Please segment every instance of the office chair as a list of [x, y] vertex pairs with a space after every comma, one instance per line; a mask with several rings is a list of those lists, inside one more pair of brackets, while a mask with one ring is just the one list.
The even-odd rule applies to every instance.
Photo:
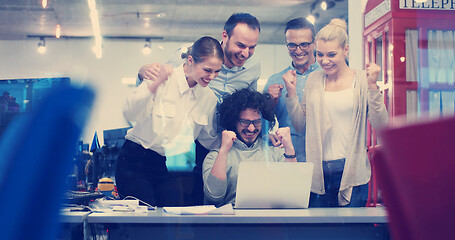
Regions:
[[383, 199], [389, 216], [391, 234], [394, 239], [449, 239], [455, 237], [455, 229], [453, 225], [455, 212], [455, 118], [449, 118], [430, 122], [421, 123], [395, 128], [390, 128], [380, 131], [384, 148], [375, 154], [373, 162], [376, 166], [377, 176], [383, 195]]
[[57, 235], [59, 224], [58, 225], [59, 210], [65, 188], [65, 178], [69, 174], [72, 160], [76, 150], [76, 145], [86, 121], [94, 98], [94, 92], [87, 88], [66, 87], [57, 89], [45, 97], [32, 113], [13, 120], [5, 131], [0, 141], [0, 232], [3, 239], [55, 239]]

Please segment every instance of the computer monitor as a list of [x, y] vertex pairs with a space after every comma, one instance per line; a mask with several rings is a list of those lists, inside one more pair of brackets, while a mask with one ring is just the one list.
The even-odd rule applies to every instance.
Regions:
[[106, 130], [103, 131], [104, 141], [104, 145], [109, 148], [121, 148], [123, 145], [125, 141], [125, 136], [127, 132], [131, 127], [125, 127], [127, 128], [122, 128]]
[[127, 127], [125, 128], [111, 129], [103, 131], [104, 143], [104, 147], [95, 149], [93, 156], [94, 163], [93, 170], [93, 178], [92, 180], [95, 185], [97, 184], [97, 180], [103, 177], [107, 177], [111, 178], [115, 176], [115, 171], [118, 155], [125, 141], [125, 136], [127, 132], [131, 127]]

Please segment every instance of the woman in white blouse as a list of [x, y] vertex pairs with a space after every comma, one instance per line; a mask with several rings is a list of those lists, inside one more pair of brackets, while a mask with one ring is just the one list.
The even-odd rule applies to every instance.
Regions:
[[380, 67], [373, 63], [367, 65], [366, 72], [353, 69], [348, 66], [346, 60], [348, 53], [348, 42], [346, 21], [339, 19], [333, 19], [330, 23], [320, 30], [316, 37], [316, 58], [322, 70], [311, 73], [308, 78], [304, 92], [304, 96], [299, 105], [295, 85], [295, 73], [290, 73], [283, 76], [288, 93], [286, 100], [289, 114], [294, 127], [298, 131], [306, 131], [306, 160], [315, 163], [310, 200], [310, 207], [365, 206], [368, 192], [368, 184], [371, 174], [370, 164], [366, 152], [366, 129], [367, 119], [376, 128], [387, 123], [388, 117], [382, 95], [376, 83]]
[[166, 161], [167, 157], [180, 155], [189, 151], [196, 138], [206, 147], [210, 149], [216, 140], [215, 112], [217, 101], [215, 94], [207, 86], [218, 74], [223, 64], [224, 54], [218, 41], [210, 37], [203, 37], [196, 41], [186, 54], [182, 54], [182, 58], [187, 58], [185, 63], [173, 69], [162, 66], [153, 79], [145, 79], [127, 100], [124, 110], [124, 115], [127, 120], [135, 123], [133, 128], [129, 130], [125, 137], [126, 141], [119, 155], [116, 170], [116, 183], [120, 196], [133, 196], [152, 205], [162, 206], [179, 204], [170, 194], [177, 196], [176, 189], [169, 189], [167, 184], [168, 172]]

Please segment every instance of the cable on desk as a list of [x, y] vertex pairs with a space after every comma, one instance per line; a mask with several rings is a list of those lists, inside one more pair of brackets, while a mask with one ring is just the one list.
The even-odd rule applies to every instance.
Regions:
[[147, 206], [153, 210], [155, 210], [158, 208], [155, 206], [153, 206], [135, 197], [131, 196], [127, 196], [122, 200], [132, 199], [137, 200], [141, 203], [142, 203]]

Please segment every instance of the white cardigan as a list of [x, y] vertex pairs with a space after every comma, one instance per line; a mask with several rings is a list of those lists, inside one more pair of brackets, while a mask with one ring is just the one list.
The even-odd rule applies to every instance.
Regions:
[[[369, 119], [373, 127], [377, 128], [387, 124], [388, 120], [388, 114], [380, 91], [368, 89], [368, 85], [365, 71], [355, 71], [354, 82], [354, 101], [351, 133], [347, 151], [346, 161], [340, 186], [340, 192], [338, 196], [340, 206], [349, 204], [352, 192], [352, 187], [362, 185], [369, 182], [371, 174], [371, 169], [366, 150], [366, 139], [367, 119]], [[314, 163], [314, 170], [311, 191], [320, 195], [325, 194], [322, 164], [322, 158], [323, 154], [322, 147], [322, 138], [331, 128], [332, 124], [327, 110], [324, 106], [325, 82], [326, 74], [321, 70], [310, 74], [306, 83], [304, 95], [300, 104], [297, 97], [291, 98], [286, 97], [287, 108], [293, 125], [296, 130], [300, 132], [306, 129], [306, 161]]]

